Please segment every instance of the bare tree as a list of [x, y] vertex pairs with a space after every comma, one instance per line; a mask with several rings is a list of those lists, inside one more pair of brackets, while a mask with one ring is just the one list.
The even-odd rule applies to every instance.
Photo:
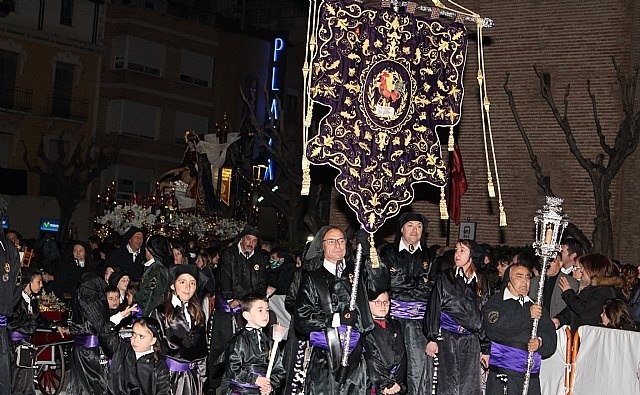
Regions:
[[92, 181], [99, 177], [102, 171], [115, 162], [119, 151], [119, 147], [108, 148], [103, 146], [94, 149], [93, 140], [85, 145], [83, 136], [77, 142], [72, 152], [68, 152], [63, 140], [65, 132], [61, 132], [57, 142], [57, 159], [52, 159], [46, 153], [44, 147], [44, 134], [41, 138], [35, 159], [30, 159], [25, 142], [21, 141], [23, 148], [23, 160], [28, 170], [39, 175], [43, 184], [54, 192], [60, 211], [60, 225], [58, 235], [59, 242], [63, 240], [67, 233], [71, 218], [79, 203], [86, 198], [88, 188]]
[[[258, 120], [255, 113], [255, 95], [248, 95], [241, 89], [241, 97], [247, 109], [247, 125], [250, 130], [248, 134], [249, 141], [244, 145], [244, 158], [250, 157], [252, 148], [256, 142], [273, 162], [277, 170], [273, 184], [279, 186], [277, 193], [272, 190], [271, 185], [261, 184], [258, 188], [259, 193], [279, 211], [286, 217], [288, 228], [288, 240], [295, 240], [301, 220], [315, 233], [320, 226], [317, 213], [317, 202], [322, 191], [322, 185], [312, 184], [310, 194], [308, 198], [300, 196], [302, 181], [301, 159], [302, 151], [295, 139], [291, 139], [286, 127], [286, 115], [278, 103], [278, 113], [280, 118], [276, 120], [272, 115], [263, 126]], [[244, 169], [245, 174], [251, 174], [250, 161], [243, 160], [241, 165]]]
[[[608, 144], [599, 118], [596, 97], [591, 88], [591, 81], [587, 79], [587, 89], [591, 102], [596, 134], [603, 152], [598, 154], [594, 159], [586, 158], [578, 147], [567, 115], [569, 106], [570, 84], [565, 88], [562, 109], [558, 108], [550, 86], [543, 73], [534, 65], [534, 70], [539, 80], [542, 94], [559, 126], [564, 133], [570, 150], [580, 165], [588, 174], [593, 185], [596, 214], [594, 221], [595, 226], [592, 235], [592, 245], [580, 230], [575, 227], [568, 229], [569, 233], [584, 243], [586, 247], [592, 246], [593, 252], [598, 252], [609, 257], [613, 257], [613, 234], [610, 209], [610, 189], [611, 183], [621, 168], [624, 162], [637, 148], [640, 136], [640, 111], [635, 110], [635, 97], [639, 71], [638, 67], [629, 75], [625, 75], [613, 58], [613, 64], [621, 91], [621, 100], [623, 115], [613, 145]], [[547, 179], [543, 176], [541, 168], [518, 112], [513, 93], [508, 86], [510, 73], [507, 73], [503, 87], [509, 99], [510, 107], [518, 128], [525, 142], [537, 180], [537, 184], [549, 195], [555, 196]]]

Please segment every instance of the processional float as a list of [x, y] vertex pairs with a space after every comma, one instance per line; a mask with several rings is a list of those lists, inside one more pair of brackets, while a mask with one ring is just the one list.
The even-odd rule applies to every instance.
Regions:
[[[478, 64], [477, 77], [481, 107], [483, 139], [487, 169], [488, 194], [492, 198], [497, 196], [493, 181], [495, 173], [501, 227], [507, 225], [497, 168], [487, 94], [482, 41], [484, 28], [493, 26], [492, 21], [452, 1], [433, 0], [431, 7], [411, 2], [384, 0], [372, 7], [373, 1], [325, 0], [310, 0], [306, 54], [303, 66], [304, 89], [303, 110], [303, 140], [304, 144], [302, 194], [308, 194], [310, 187], [310, 164], [327, 164], [339, 170], [334, 185], [355, 213], [362, 228], [369, 233], [369, 255], [373, 269], [379, 266], [373, 238], [373, 233], [414, 199], [413, 184], [425, 182], [441, 188], [440, 215], [442, 219], [448, 219], [445, 191], [448, 175], [447, 165], [442, 157], [437, 128], [449, 128], [448, 151], [454, 151], [453, 127], [460, 121], [463, 95], [463, 76], [468, 44], [468, 34], [465, 22], [474, 23], [476, 28]], [[312, 118], [315, 106], [324, 106], [330, 111], [316, 124]]]

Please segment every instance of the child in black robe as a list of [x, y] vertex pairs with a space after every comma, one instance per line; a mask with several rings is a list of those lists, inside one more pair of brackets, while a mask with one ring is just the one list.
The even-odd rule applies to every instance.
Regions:
[[390, 308], [389, 296], [387, 292], [383, 292], [368, 301], [375, 324], [373, 331], [367, 334], [364, 339], [364, 346], [366, 350], [365, 357], [368, 366], [370, 379], [372, 384], [368, 394], [382, 395], [403, 394], [407, 394], [407, 359], [403, 333], [401, 323], [388, 315]]
[[[136, 319], [133, 324], [131, 340], [129, 341], [120, 338], [113, 318], [100, 332], [100, 342], [105, 351], [113, 355], [107, 377], [107, 390], [109, 395], [126, 395], [130, 394], [143, 395], [170, 395], [170, 381], [169, 372], [165, 360], [160, 351], [161, 331], [158, 321], [149, 317]], [[125, 309], [124, 314], [130, 314], [137, 306], [132, 306]], [[115, 315], [122, 317], [119, 313]]]
[[282, 362], [282, 355], [278, 349], [270, 376], [266, 378], [270, 357], [270, 353], [273, 342], [262, 330], [269, 322], [269, 309], [266, 297], [248, 296], [241, 302], [243, 318], [247, 321], [246, 326], [235, 333], [229, 341], [227, 351], [226, 369], [223, 379], [223, 389], [228, 384], [225, 394], [230, 395], [248, 395], [269, 394], [279, 387], [285, 378], [285, 372]]

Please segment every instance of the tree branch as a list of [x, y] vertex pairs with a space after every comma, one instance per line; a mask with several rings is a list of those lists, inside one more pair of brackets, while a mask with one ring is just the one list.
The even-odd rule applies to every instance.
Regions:
[[585, 158], [578, 147], [569, 123], [566, 112], [568, 106], [569, 86], [566, 87], [564, 98], [564, 106], [565, 116], [561, 116], [554, 99], [550, 86], [544, 82], [543, 74], [534, 66], [535, 72], [539, 79], [543, 97], [549, 106], [557, 122], [565, 134], [566, 140], [572, 153], [576, 158], [579, 164], [590, 173], [593, 163]]
[[508, 88], [510, 73], [506, 73], [505, 81], [503, 87], [508, 97], [510, 107], [518, 129], [525, 143], [537, 181], [537, 184], [542, 188], [546, 195], [552, 196], [556, 196], [553, 192], [547, 178], [543, 175], [541, 166], [538, 161], [537, 155], [535, 154], [530, 141], [523, 125], [517, 109], [512, 89]]
[[595, 95], [591, 89], [591, 82], [588, 78], [587, 83], [587, 91], [592, 103], [592, 108], [596, 129], [597, 134], [599, 138], [600, 144], [603, 149], [607, 154], [610, 158], [614, 154], [614, 150], [607, 143], [604, 135], [602, 131], [602, 128], [598, 113], [597, 107], [597, 103]]

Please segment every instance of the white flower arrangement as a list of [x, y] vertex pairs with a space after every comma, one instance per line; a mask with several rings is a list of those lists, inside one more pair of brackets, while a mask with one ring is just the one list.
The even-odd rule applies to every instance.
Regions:
[[215, 238], [221, 240], [233, 239], [242, 232], [245, 226], [245, 222], [232, 219], [222, 218], [216, 219], [212, 217], [196, 215], [191, 213], [175, 212], [165, 216], [152, 214], [151, 208], [146, 208], [136, 205], [126, 206], [118, 205], [111, 211], [95, 218], [94, 224], [102, 226], [101, 232], [115, 231], [122, 235], [132, 226], [148, 230], [153, 233], [153, 229], [158, 220], [173, 229], [172, 233], [181, 234], [186, 233], [195, 236], [200, 240]]
[[145, 229], [153, 225], [156, 220], [156, 215], [151, 212], [151, 208], [146, 208], [136, 205], [128, 205], [126, 206], [118, 205], [111, 211], [106, 213], [102, 216], [96, 218], [96, 222], [103, 225], [108, 225], [115, 231], [122, 235], [132, 226]]

